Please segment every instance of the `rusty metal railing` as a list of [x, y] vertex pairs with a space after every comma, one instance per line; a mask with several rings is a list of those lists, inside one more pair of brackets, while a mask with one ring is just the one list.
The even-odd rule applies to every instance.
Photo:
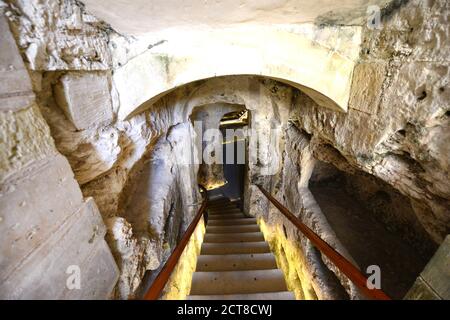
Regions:
[[304, 234], [321, 253], [323, 254], [369, 298], [379, 300], [391, 300], [391, 298], [380, 289], [371, 289], [367, 287], [367, 278], [362, 274], [360, 270], [327, 243], [309, 228], [297, 217], [286, 208], [261, 186], [257, 185], [260, 190], [279, 211]]
[[146, 293], [143, 300], [156, 300], [160, 297], [163, 290], [172, 273], [178, 262], [180, 257], [183, 252], [199, 222], [205, 211], [207, 203], [207, 195], [206, 190], [203, 186], [199, 186], [202, 190], [204, 195], [202, 204], [198, 212], [190, 224], [188, 228], [184, 234], [181, 240], [175, 248], [170, 256]]

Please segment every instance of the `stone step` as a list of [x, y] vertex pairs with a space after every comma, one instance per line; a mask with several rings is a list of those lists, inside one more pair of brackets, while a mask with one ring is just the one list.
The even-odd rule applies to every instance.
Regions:
[[237, 209], [237, 207], [235, 205], [231, 204], [227, 204], [225, 205], [208, 205], [208, 210], [215, 210], [232, 209]]
[[219, 295], [190, 295], [186, 298], [189, 300], [237, 300], [235, 301], [244, 300], [295, 300], [295, 296], [292, 292], [288, 291], [281, 291], [279, 292], [256, 293], [246, 294], [241, 294]]
[[231, 201], [227, 198], [216, 198], [212, 200], [209, 200], [209, 204], [225, 203], [229, 203]]
[[217, 243], [250, 242], [257, 242], [264, 241], [264, 235], [260, 232], [247, 232], [245, 233], [225, 233], [221, 234], [217, 233], [206, 233], [204, 239], [204, 243]]
[[217, 220], [230, 219], [243, 218], [247, 217], [243, 214], [241, 213], [233, 213], [231, 214], [225, 214], [209, 215], [208, 213], [208, 220]]
[[244, 217], [246, 218], [230, 219], [208, 219], [207, 226], [232, 226], [245, 225], [249, 225], [256, 224], [256, 219], [254, 218], [250, 218]]
[[212, 211], [208, 211], [208, 215], [212, 216], [223, 215], [234, 214], [241, 213], [242, 215], [242, 211], [239, 209], [230, 209], [226, 210], [222, 210]]
[[270, 247], [265, 241], [255, 218], [245, 216], [241, 210], [234, 204], [224, 201], [208, 205], [208, 215], [206, 232], [192, 282], [190, 300], [215, 300], [219, 299], [234, 300], [295, 300], [294, 294], [288, 291], [282, 271], [278, 269], [274, 255], [270, 251]]
[[209, 203], [213, 203], [226, 202], [232, 202], [226, 197], [222, 196], [220, 197], [216, 197], [210, 200], [209, 199]]
[[208, 211], [208, 215], [211, 216], [220, 216], [232, 214], [236, 214], [238, 213], [243, 214], [243, 212], [239, 210], [229, 210], [227, 211]]
[[196, 271], [226, 271], [249, 270], [256, 270], [275, 269], [277, 268], [276, 261], [272, 253], [264, 253], [256, 254], [238, 254], [216, 255], [202, 255], [198, 257]]
[[235, 209], [239, 210], [238, 208], [232, 207], [226, 207], [221, 206], [217, 207], [208, 207], [207, 210], [209, 213], [216, 213], [224, 211], [235, 210]]
[[254, 224], [240, 225], [241, 224], [236, 225], [226, 226], [214, 226], [208, 225], [206, 228], [206, 233], [212, 234], [215, 233], [229, 233], [254, 232], [258, 232], [260, 231], [259, 227], [255, 222]]
[[191, 295], [211, 295], [234, 294], [243, 294], [285, 291], [287, 290], [283, 273], [278, 269], [273, 269], [269, 270], [230, 271], [210, 272], [195, 272], [193, 276], [191, 291]]
[[201, 249], [201, 255], [215, 255], [234, 254], [257, 253], [270, 253], [269, 245], [266, 242], [262, 241], [260, 242], [224, 243], [203, 243]]
[[229, 206], [231, 207], [224, 207], [212, 208], [208, 208], [208, 210], [209, 212], [214, 214], [215, 213], [227, 212], [232, 211], [240, 211], [242, 210], [238, 208], [233, 206]]
[[216, 208], [228, 206], [234, 206], [228, 201], [217, 201], [213, 202], [209, 202], [208, 204], [208, 208]]

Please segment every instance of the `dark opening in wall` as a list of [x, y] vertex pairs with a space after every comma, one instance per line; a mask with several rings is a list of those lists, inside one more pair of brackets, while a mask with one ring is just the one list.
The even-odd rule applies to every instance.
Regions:
[[[224, 103], [216, 103], [198, 106], [193, 109], [190, 118], [193, 124], [201, 124], [202, 136], [196, 138], [202, 140], [197, 144], [201, 146], [201, 150], [198, 150], [201, 162], [199, 167], [198, 178], [198, 182], [208, 190], [208, 194], [210, 198], [225, 196], [233, 200], [240, 199], [242, 191], [242, 184], [244, 173], [244, 164], [237, 160], [241, 158], [236, 154], [246, 143], [244, 131], [250, 120], [250, 111], [246, 109], [245, 105]], [[234, 152], [229, 152], [230, 158], [234, 157], [234, 161], [230, 161], [226, 154], [230, 147]], [[204, 159], [205, 152], [211, 159]], [[247, 156], [244, 148], [244, 149], [244, 160]], [[204, 135], [208, 132], [208, 137]]]
[[338, 170], [333, 165], [317, 161], [309, 183], [309, 187], [325, 216], [339, 239], [364, 272], [369, 265], [378, 265], [381, 270], [381, 279], [382, 289], [394, 298], [402, 299], [435, 251], [436, 247], [417, 218], [412, 207], [409, 199], [398, 192], [383, 181], [362, 171], [352, 174]]
[[427, 96], [427, 95], [426, 91], [422, 91], [418, 97], [417, 98], [419, 101], [424, 100]]

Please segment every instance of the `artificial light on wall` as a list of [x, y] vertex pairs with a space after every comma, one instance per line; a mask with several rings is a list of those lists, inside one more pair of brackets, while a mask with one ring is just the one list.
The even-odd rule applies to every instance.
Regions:
[[234, 125], [247, 125], [248, 123], [248, 110], [240, 110], [242, 111], [237, 111], [228, 113], [223, 116], [220, 122], [220, 127]]
[[206, 185], [205, 187], [208, 191], [212, 190], [217, 189], [227, 184], [229, 182], [225, 181], [221, 181], [219, 182], [218, 182], [211, 184]]

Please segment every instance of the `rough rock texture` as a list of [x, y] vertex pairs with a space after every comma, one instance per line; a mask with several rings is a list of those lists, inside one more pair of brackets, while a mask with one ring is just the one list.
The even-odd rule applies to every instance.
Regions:
[[[295, 289], [298, 298], [309, 299], [348, 299], [348, 296], [342, 288], [340, 281], [347, 290], [352, 299], [361, 297], [354, 285], [334, 267], [332, 263], [328, 262], [294, 226], [281, 215], [277, 209], [269, 205], [268, 200], [258, 195], [258, 191], [254, 190], [254, 202], [251, 206], [266, 227], [263, 230], [279, 260], [286, 260], [284, 268], [290, 283]], [[354, 261], [337, 238], [308, 188], [308, 184], [315, 162], [309, 147], [308, 137], [291, 125], [286, 131], [286, 140], [282, 172], [265, 180], [264, 187], [272, 192], [278, 199], [282, 199], [282, 203], [302, 220], [305, 224], [350, 261]], [[300, 262], [296, 265], [292, 261], [298, 258]], [[330, 272], [327, 267], [336, 273], [337, 277]]]
[[[201, 133], [204, 138], [200, 141], [202, 154], [198, 156], [205, 161], [204, 155], [207, 154], [207, 158], [214, 163], [209, 164], [204, 161], [200, 164], [198, 176], [198, 182], [208, 190], [221, 186], [227, 183], [227, 182], [224, 176], [222, 143], [226, 137], [222, 136], [219, 130], [220, 122], [221, 119], [226, 113], [234, 111], [242, 110], [244, 106], [229, 104], [215, 104], [211, 105], [205, 105], [197, 107], [194, 109], [190, 117], [193, 122], [199, 125], [201, 124]], [[217, 130], [216, 133], [220, 133], [220, 136], [210, 135], [205, 136], [205, 132], [210, 129]], [[210, 142], [217, 141], [218, 143], [213, 145], [217, 147], [212, 149]], [[207, 151], [205, 148], [209, 144]]]
[[0, 29], [2, 32], [0, 36], [0, 49], [2, 53], [0, 57], [0, 80], [2, 84], [0, 90], [1, 108], [8, 108], [21, 107], [30, 104], [34, 97], [29, 77], [23, 61], [20, 56], [16, 43], [9, 29], [8, 23], [0, 6]]
[[[326, 218], [336, 235], [364, 272], [371, 265], [375, 264], [380, 267], [381, 275], [381, 286], [388, 295], [395, 299], [402, 299], [409, 290], [417, 276], [423, 269], [437, 247], [418, 220], [411, 207], [411, 201], [390, 186], [375, 177], [359, 171], [351, 174], [340, 171], [331, 165], [316, 161], [313, 173], [314, 177], [310, 181], [309, 187]], [[367, 254], [367, 248], [370, 248], [370, 254]], [[317, 170], [320, 174], [316, 175]]]
[[[152, 264], [148, 265], [151, 259], [158, 261], [164, 261], [177, 244], [179, 239], [189, 224], [199, 207], [198, 193], [195, 189], [198, 166], [190, 165], [188, 161], [182, 162], [180, 158], [193, 154], [191, 147], [191, 128], [189, 124], [180, 124], [171, 128], [167, 135], [158, 139], [150, 156], [136, 166], [130, 176], [129, 181], [122, 195], [123, 209], [118, 212], [132, 225], [134, 234], [139, 238], [139, 245], [144, 248], [151, 246], [151, 257], [148, 253], [142, 260], [130, 259], [130, 263], [135, 264], [139, 261], [147, 266], [144, 270], [155, 270], [159, 265]], [[132, 286], [131, 293], [138, 287]], [[121, 292], [122, 297], [127, 296]]]
[[110, 90], [109, 88], [108, 75], [99, 73], [83, 73], [79, 74], [69, 73], [59, 77], [59, 83], [54, 86], [54, 93], [57, 103], [79, 131], [94, 126], [100, 126], [112, 122], [113, 117]]
[[351, 175], [346, 175], [345, 182], [345, 188], [348, 193], [354, 196], [357, 200], [366, 205], [371, 213], [386, 226], [388, 230], [399, 235], [414, 247], [421, 256], [428, 258], [430, 254], [436, 249], [436, 245], [421, 223], [414, 211], [410, 200], [398, 192], [389, 185], [372, 176], [361, 173]]
[[[344, 114], [323, 109], [319, 107], [304, 95], [298, 95], [295, 103], [297, 112], [292, 117], [298, 127], [313, 135], [312, 142], [314, 155], [326, 162], [330, 162], [337, 166], [347, 166], [360, 169], [382, 179], [411, 199], [414, 211], [427, 231], [438, 244], [449, 231], [450, 221], [449, 168], [450, 150], [446, 142], [450, 133], [447, 101], [449, 92], [447, 85], [449, 76], [447, 59], [442, 56], [449, 48], [449, 32], [446, 21], [450, 4], [446, 1], [423, 2], [411, 1], [385, 20], [381, 31], [364, 30], [360, 65], [356, 68], [348, 114]], [[359, 68], [376, 70], [371, 73], [372, 80], [365, 89], [360, 89], [362, 83], [358, 80]], [[381, 87], [381, 91], [370, 86]]]
[[450, 283], [448, 279], [450, 275], [449, 267], [450, 243], [450, 236], [447, 236], [446, 238], [422, 272], [405, 298], [411, 300], [448, 300], [450, 297]]
[[50, 131], [37, 107], [34, 103], [30, 106], [25, 106], [23, 110], [1, 112], [0, 117], [1, 142], [2, 146], [0, 150], [0, 158], [2, 171], [0, 175], [1, 181], [5, 180], [11, 174], [18, 171], [33, 161], [42, 159], [48, 156], [53, 156], [56, 152], [53, 141], [50, 135]]
[[36, 70], [75, 70], [79, 69], [90, 70], [104, 70], [108, 68], [111, 58], [108, 48], [108, 27], [91, 15], [87, 14], [77, 1], [73, 0], [58, 1], [54, 0], [46, 1], [28, 0], [6, 1], [10, 4], [5, 12], [11, 22], [12, 30], [18, 41], [18, 45], [31, 69]]
[[159, 266], [160, 262], [155, 253], [156, 251], [155, 245], [146, 238], [137, 239], [134, 235], [131, 225], [124, 218], [118, 217], [114, 217], [107, 220], [107, 226], [110, 231], [107, 237], [108, 242], [112, 249], [115, 258], [119, 265], [121, 272], [115, 295], [121, 297], [132, 297], [139, 286], [146, 270], [154, 270]]
[[[58, 86], [60, 74], [59, 73], [46, 73], [42, 76], [39, 88], [36, 89], [39, 105], [45, 117], [51, 128], [52, 136], [55, 140], [58, 150], [67, 157], [71, 165], [80, 184], [84, 184], [110, 169], [119, 159], [119, 154], [121, 151], [119, 144], [120, 134], [119, 130], [110, 126], [101, 126], [101, 123], [94, 123], [85, 130], [77, 130], [74, 124], [65, 114], [55, 101], [55, 97], [52, 95], [53, 87]], [[102, 118], [102, 113], [105, 110], [94, 108], [94, 115], [89, 118], [80, 119], [85, 122], [94, 118]], [[83, 99], [78, 94], [77, 99]], [[86, 108], [86, 103], [82, 105]]]
[[197, 258], [200, 254], [202, 244], [205, 232], [205, 226], [203, 217], [199, 222], [196, 228], [184, 250], [180, 259], [162, 293], [161, 300], [185, 300], [188, 295], [189, 295], [192, 282], [192, 277], [195, 271], [197, 264]]
[[[82, 188], [84, 196], [93, 196], [109, 228], [108, 240], [121, 270], [121, 276], [116, 292], [116, 297], [127, 298], [133, 296], [146, 270], [155, 270], [174, 246], [179, 233], [183, 231], [196, 209], [197, 196], [195, 166], [182, 165], [181, 158], [194, 152], [190, 148], [191, 140], [190, 135], [186, 136], [186, 130], [191, 131], [189, 122], [176, 126], [176, 120], [164, 109], [156, 110], [153, 114], [149, 112], [138, 115], [129, 120], [105, 125], [98, 123], [83, 130], [77, 130], [56, 103], [51, 88], [59, 83], [62, 74], [50, 72], [42, 75], [41, 90], [37, 91], [41, 109], [51, 127], [51, 131], [59, 151], [67, 157]], [[152, 203], [151, 207], [146, 207], [142, 197], [138, 199], [133, 198], [135, 189], [145, 191], [146, 186], [151, 187], [147, 191], [150, 197], [147, 203]], [[127, 203], [131, 200], [140, 205], [128, 210]], [[118, 243], [126, 243], [127, 250], [116, 249]], [[165, 170], [165, 175], [156, 174], [155, 170]], [[114, 222], [109, 221], [117, 217], [124, 217], [129, 220], [120, 219]], [[151, 228], [146, 228], [146, 223], [150, 223]], [[141, 176], [141, 170], [145, 170], [145, 174]], [[97, 107], [95, 112], [102, 112]], [[149, 181], [151, 175], [155, 179]], [[170, 220], [166, 218], [170, 213]]]

